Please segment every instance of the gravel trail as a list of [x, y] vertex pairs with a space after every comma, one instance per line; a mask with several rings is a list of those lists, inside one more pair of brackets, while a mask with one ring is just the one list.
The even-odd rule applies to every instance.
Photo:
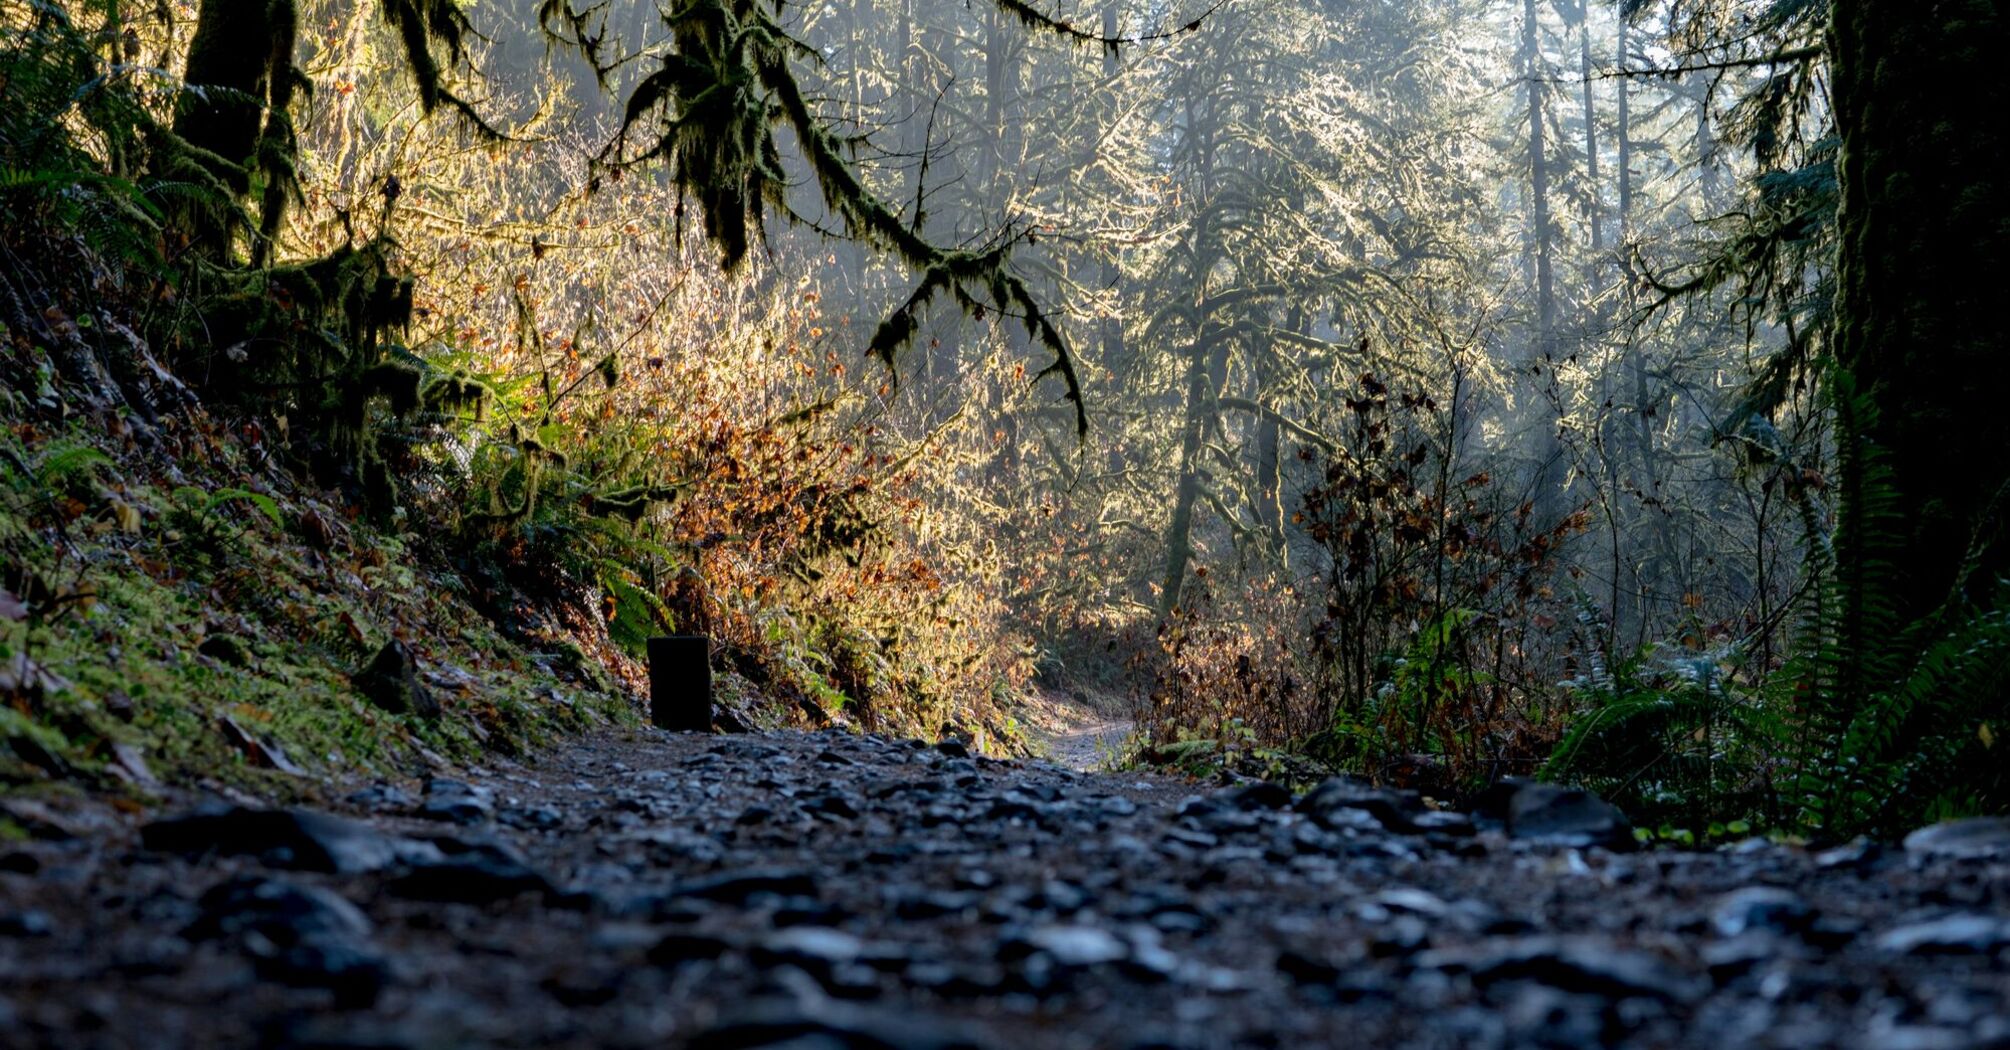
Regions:
[[1818, 853], [1757, 842], [1714, 853], [1633, 852], [1617, 814], [1584, 794], [1533, 785], [1501, 792], [1476, 819], [1339, 779], [1297, 798], [1271, 785], [1214, 786], [971, 757], [960, 749], [836, 733], [680, 737], [651, 731], [601, 736], [529, 764], [470, 771], [453, 780], [367, 786], [325, 812], [180, 797], [151, 819], [57, 798], [9, 811], [43, 838], [0, 847], [0, 1043], [12, 1048], [830, 1048], [1603, 1047], [1859, 1047], [1886, 1050], [2010, 1046], [2010, 824], [1995, 820], [1935, 829], [1892, 847], [1865, 845]]

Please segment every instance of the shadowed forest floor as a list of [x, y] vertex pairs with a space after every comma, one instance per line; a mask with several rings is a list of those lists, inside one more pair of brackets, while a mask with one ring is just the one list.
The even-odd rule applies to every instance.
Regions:
[[12, 817], [40, 837], [0, 850], [0, 1043], [26, 1047], [774, 1047], [805, 1048], [1092, 1047], [1973, 1047], [2010, 1040], [2008, 828], [1990, 820], [1914, 835], [1905, 848], [1859, 845], [1818, 853], [1756, 841], [1720, 853], [1630, 852], [1611, 812], [1579, 792], [1524, 786], [1503, 802], [1510, 824], [1427, 808], [1414, 798], [1336, 779], [1300, 797], [1261, 782], [1204, 790], [1178, 780], [968, 756], [961, 747], [838, 733], [684, 736], [648, 731], [603, 734], [529, 764], [469, 769], [463, 779], [361, 786], [329, 812], [180, 796], [153, 822], [91, 802], [10, 803]]

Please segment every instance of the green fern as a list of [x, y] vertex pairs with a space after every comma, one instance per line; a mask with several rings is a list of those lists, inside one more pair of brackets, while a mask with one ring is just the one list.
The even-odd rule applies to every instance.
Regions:
[[93, 446], [79, 443], [54, 444], [44, 452], [34, 465], [34, 479], [36, 486], [45, 491], [63, 491], [81, 483], [87, 483], [97, 468], [111, 464], [110, 458]]
[[1775, 753], [1785, 729], [1763, 697], [1723, 671], [1744, 662], [1743, 641], [1699, 652], [1652, 647], [1605, 670], [1571, 684], [1580, 711], [1539, 774], [1543, 779], [1584, 783], [1643, 820], [1761, 816], [1768, 803], [1761, 773], [1766, 757]]
[[1778, 676], [1787, 688], [1777, 698], [1796, 721], [1794, 804], [1797, 824], [1826, 836], [1901, 832], [1935, 817], [2010, 807], [2010, 790], [1995, 740], [2010, 704], [2010, 582], [2000, 581], [1996, 601], [1980, 609], [1960, 597], [1978, 559], [1974, 551], [1942, 606], [1914, 622], [1902, 622], [1889, 589], [1895, 574], [1888, 554], [1902, 542], [1904, 517], [1883, 452], [1859, 436], [1875, 430], [1875, 409], [1840, 370], [1831, 368], [1826, 388], [1837, 420], [1837, 517], [1833, 531], [1824, 531], [1812, 505], [1802, 507], [1809, 595], [1801, 620], [1796, 654]]

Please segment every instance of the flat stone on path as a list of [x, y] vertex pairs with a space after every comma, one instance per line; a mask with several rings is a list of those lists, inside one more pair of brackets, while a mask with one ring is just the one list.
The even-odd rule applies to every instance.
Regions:
[[1614, 850], [1630, 850], [1636, 845], [1630, 823], [1621, 811], [1588, 791], [1549, 784], [1531, 783], [1520, 786], [1507, 802], [1506, 829], [1512, 838], [1555, 845], [1577, 847], [1601, 847]]
[[1903, 844], [1907, 853], [1926, 858], [1960, 860], [2010, 860], [2010, 817], [1976, 817], [1937, 824], [1917, 830], [1906, 836]]
[[385, 832], [373, 826], [327, 813], [303, 809], [261, 809], [237, 806], [207, 806], [181, 816], [154, 821], [142, 828], [141, 841], [146, 849], [186, 854], [252, 854], [274, 867], [345, 874], [374, 871], [413, 860], [438, 859], [437, 848]]

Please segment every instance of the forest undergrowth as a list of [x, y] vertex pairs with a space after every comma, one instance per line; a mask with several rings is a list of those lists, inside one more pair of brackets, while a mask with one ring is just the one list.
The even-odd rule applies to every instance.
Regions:
[[[1858, 446], [1877, 418], [1828, 355], [1837, 200], [1835, 143], [1817, 96], [1818, 5], [1770, 2], [1745, 36], [1730, 4], [1224, 4], [1191, 23], [1112, 2], [1095, 30], [1019, 5], [764, 5], [715, 0], [629, 16], [605, 5], [465, 13], [454, 5], [205, 2], [138, 13], [110, 0], [19, 0], [0, 10], [0, 374], [0, 646], [0, 779], [34, 788], [210, 777], [299, 790], [299, 773], [377, 770], [523, 750], [585, 725], [634, 721], [645, 640], [672, 631], [710, 636], [725, 722], [960, 737], [994, 753], [1026, 752], [1019, 708], [1031, 685], [1130, 697], [1133, 764], [1306, 781], [1338, 771], [1461, 801], [1510, 776], [1589, 784], [1669, 841], [1881, 831], [2010, 801], [1994, 762], [2010, 630], [1985, 600], [1987, 559], [1964, 562], [1955, 595], [1901, 618], [1853, 555], [1899, 535], [1890, 471]], [[1714, 56], [1761, 79], [1621, 76], [1681, 54]]]
[[635, 722], [647, 637], [691, 630], [713, 638], [723, 719], [749, 726], [842, 724], [891, 733], [961, 736], [994, 751], [1024, 749], [1009, 703], [1030, 674], [1029, 648], [1003, 628], [997, 560], [962, 518], [921, 514], [925, 498], [959, 465], [936, 433], [905, 441], [882, 430], [889, 380], [836, 353], [844, 317], [825, 318], [812, 279], [728, 279], [662, 222], [675, 193], [642, 177], [621, 195], [553, 192], [519, 173], [566, 166], [584, 182], [579, 139], [538, 139], [534, 107], [507, 146], [407, 111], [344, 109], [370, 95], [371, 12], [354, 13], [364, 49], [316, 54], [303, 63], [338, 100], [298, 132], [314, 141], [271, 267], [220, 267], [176, 228], [187, 201], [233, 224], [249, 218], [209, 179], [118, 166], [167, 131], [177, 91], [109, 65], [96, 37], [61, 7], [9, 13], [0, 141], [7, 292], [0, 602], [7, 782], [155, 786], [160, 778], [253, 782], [280, 793], [305, 789], [300, 772], [347, 775], [519, 752], [586, 725]]

